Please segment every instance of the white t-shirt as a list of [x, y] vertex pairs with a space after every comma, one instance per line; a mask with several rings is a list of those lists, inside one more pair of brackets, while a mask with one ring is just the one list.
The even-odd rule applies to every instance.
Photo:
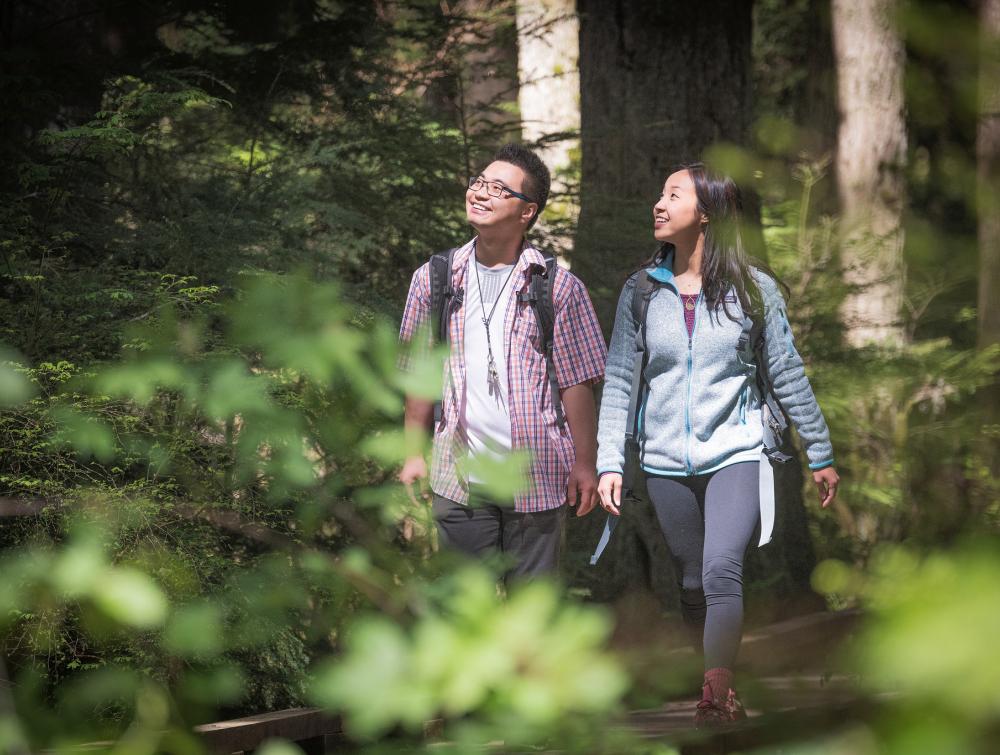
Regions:
[[[510, 452], [512, 444], [508, 397], [508, 374], [504, 341], [504, 323], [512, 286], [512, 264], [489, 268], [478, 262], [473, 254], [470, 259], [465, 279], [465, 331], [464, 336], [466, 387], [461, 416], [461, 421], [471, 455], [488, 455], [500, 459]], [[488, 368], [489, 352], [483, 318], [492, 311], [489, 328], [495, 366], [499, 379], [491, 385]], [[482, 482], [471, 474], [469, 482]]]

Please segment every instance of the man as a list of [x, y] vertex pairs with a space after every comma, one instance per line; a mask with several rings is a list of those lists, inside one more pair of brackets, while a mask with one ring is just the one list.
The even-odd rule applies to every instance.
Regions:
[[[456, 295], [448, 317], [449, 360], [446, 369], [440, 421], [434, 429], [433, 459], [430, 477], [434, 515], [442, 545], [476, 557], [500, 551], [514, 561], [508, 578], [530, 578], [557, 570], [566, 505], [576, 506], [577, 516], [585, 515], [596, 505], [596, 427], [593, 385], [604, 376], [606, 349], [593, 307], [582, 283], [566, 270], [554, 265], [552, 357], [559, 395], [552, 395], [533, 305], [518, 296], [526, 291], [533, 272], [545, 272], [545, 258], [524, 237], [546, 205], [550, 184], [549, 171], [535, 154], [521, 145], [509, 144], [500, 149], [482, 173], [470, 179], [466, 197], [466, 216], [478, 235], [455, 252], [450, 273]], [[497, 456], [527, 448], [532, 458], [526, 489], [510, 503], [492, 499], [474, 473], [463, 475], [468, 458]], [[400, 331], [401, 340], [408, 343], [431, 318], [431, 270], [427, 263], [414, 273]], [[405, 416], [406, 429], [433, 427], [433, 402], [407, 396]], [[429, 476], [424, 457], [408, 458], [398, 478], [411, 489]], [[567, 423], [560, 423], [556, 402], [560, 402]]]

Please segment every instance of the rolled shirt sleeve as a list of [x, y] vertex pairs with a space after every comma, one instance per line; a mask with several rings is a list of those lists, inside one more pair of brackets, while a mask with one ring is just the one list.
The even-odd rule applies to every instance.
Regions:
[[[399, 342], [405, 347], [399, 351], [398, 368], [407, 372], [411, 370], [413, 365], [413, 349], [429, 349], [433, 342], [433, 334], [431, 330], [431, 305], [429, 264], [425, 264], [415, 271], [412, 277], [400, 327]], [[424, 335], [425, 340], [413, 344], [413, 339], [419, 334]]]
[[553, 342], [553, 356], [557, 381], [561, 390], [582, 383], [595, 383], [603, 379], [607, 354], [602, 332], [590, 298], [582, 282], [567, 271], [560, 270], [559, 274], [565, 281], [566, 294], [562, 297], [557, 296], [556, 305], [561, 298], [561, 306], [556, 306]]

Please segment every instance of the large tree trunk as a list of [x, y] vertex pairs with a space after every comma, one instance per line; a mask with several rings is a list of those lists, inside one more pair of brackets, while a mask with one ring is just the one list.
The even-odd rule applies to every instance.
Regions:
[[897, 0], [832, 0], [832, 20], [841, 118], [836, 161], [838, 188], [845, 227], [843, 261], [846, 280], [856, 289], [847, 296], [843, 310], [847, 340], [854, 345], [874, 344], [887, 345], [902, 344], [904, 334], [901, 317], [903, 299], [902, 222], [906, 144], [903, 83], [904, 47], [896, 27]]
[[980, 63], [980, 112], [977, 137], [979, 252], [978, 326], [978, 341], [980, 348], [1000, 342], [1000, 0], [982, 0], [980, 11], [981, 48]]
[[589, 285], [604, 326], [610, 329], [614, 303], [626, 274], [653, 251], [652, 207], [669, 172], [677, 163], [701, 158], [705, 148], [719, 141], [743, 143], [750, 123], [752, 3], [745, 0], [707, 0], [698, 3], [649, 0], [577, 0], [580, 17], [580, 50], [582, 149], [582, 189], [580, 217], [572, 260], [575, 269]]

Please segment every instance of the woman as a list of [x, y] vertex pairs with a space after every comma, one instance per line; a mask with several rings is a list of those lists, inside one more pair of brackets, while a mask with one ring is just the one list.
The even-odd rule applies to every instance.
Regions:
[[[763, 322], [764, 352], [774, 396], [794, 424], [804, 445], [823, 508], [834, 500], [838, 483], [828, 431], [793, 342], [781, 293], [774, 277], [748, 262], [740, 234], [741, 197], [732, 179], [711, 174], [702, 164], [692, 164], [671, 174], [653, 210], [654, 236], [662, 244], [646, 269], [656, 283], [644, 317], [646, 352], [638, 426], [640, 476], [667, 541], [680, 579], [682, 615], [702, 640], [706, 668], [701, 699], [695, 713], [696, 726], [724, 725], [746, 717], [733, 686], [733, 668], [741, 639], [743, 559], [754, 531], [761, 524], [761, 545], [769, 540], [773, 511], [773, 487], [768, 460], [762, 453], [764, 432], [752, 345], [747, 351], [748, 329], [753, 321]], [[602, 506], [616, 517], [620, 513], [626, 430], [637, 329], [631, 304], [638, 273], [627, 280], [619, 301], [609, 353], [598, 431], [599, 494]]]

